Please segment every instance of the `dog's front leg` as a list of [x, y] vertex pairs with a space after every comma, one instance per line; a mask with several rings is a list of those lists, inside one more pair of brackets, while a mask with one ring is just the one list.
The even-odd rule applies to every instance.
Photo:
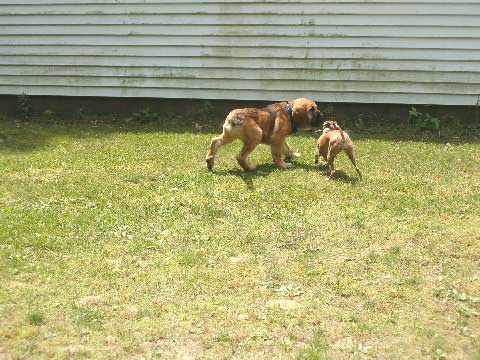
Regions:
[[315, 149], [315, 154], [314, 163], [317, 164], [318, 164], [319, 160], [320, 152], [320, 144], [317, 143], [316, 150]]
[[301, 156], [302, 155], [298, 152], [294, 152], [286, 141], [285, 141], [283, 145], [283, 147], [282, 151], [286, 161], [289, 161], [293, 159], [293, 158], [297, 158]]
[[271, 149], [273, 161], [280, 167], [283, 169], [287, 169], [292, 167], [293, 165], [290, 163], [285, 162], [282, 160], [282, 156], [284, 145], [284, 141], [273, 141], [271, 145]]

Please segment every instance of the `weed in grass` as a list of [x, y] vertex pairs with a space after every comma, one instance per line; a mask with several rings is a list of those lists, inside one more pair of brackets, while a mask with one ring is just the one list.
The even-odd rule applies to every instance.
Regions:
[[328, 345], [322, 337], [317, 335], [306, 347], [298, 356], [298, 360], [326, 360], [332, 358], [328, 354]]
[[399, 246], [395, 246], [387, 250], [383, 257], [383, 261], [388, 265], [392, 267], [395, 266], [399, 259], [400, 255], [400, 251], [401, 251]]
[[30, 324], [36, 326], [42, 325], [44, 321], [44, 317], [42, 313], [38, 312], [32, 312], [28, 314], [28, 319]]
[[273, 290], [275, 293], [281, 296], [295, 297], [303, 295], [304, 293], [300, 286], [292, 284], [288, 284], [290, 285], [283, 285]]
[[401, 280], [397, 283], [400, 285], [402, 285], [414, 287], [418, 286], [420, 284], [420, 280], [416, 278], [406, 278]]
[[89, 307], [81, 306], [77, 306], [73, 308], [73, 321], [78, 325], [82, 326], [86, 326], [94, 328], [101, 328], [105, 319], [104, 313], [102, 311]]
[[227, 331], [222, 331], [218, 333], [215, 336], [214, 340], [217, 342], [230, 342], [231, 340], [231, 338]]
[[207, 263], [205, 256], [202, 251], [198, 251], [187, 250], [181, 252], [178, 257], [178, 261], [179, 265], [190, 267], [198, 266]]

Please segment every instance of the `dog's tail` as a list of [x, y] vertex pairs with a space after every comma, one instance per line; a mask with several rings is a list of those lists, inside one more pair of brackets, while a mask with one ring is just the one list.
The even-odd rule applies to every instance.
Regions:
[[235, 112], [235, 110], [234, 109], [227, 117], [224, 126], [228, 131], [232, 131], [234, 127], [238, 126], [243, 124], [244, 118]]
[[355, 160], [353, 148], [350, 148], [345, 151], [347, 154], [347, 155], [352, 163], [359, 176], [360, 180], [364, 179], [363, 178], [361, 173], [357, 165]]
[[342, 129], [338, 124], [339, 123], [335, 123], [337, 130], [339, 130], [341, 134], [342, 140], [344, 142], [346, 142], [346, 139], [344, 135], [344, 131]]

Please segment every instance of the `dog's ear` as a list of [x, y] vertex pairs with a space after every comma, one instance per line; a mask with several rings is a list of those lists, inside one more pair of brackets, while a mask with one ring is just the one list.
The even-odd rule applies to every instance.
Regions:
[[294, 100], [292, 106], [292, 113], [295, 120], [300, 127], [307, 127], [311, 126], [312, 121], [316, 118], [317, 107], [316, 103], [311, 100], [304, 98], [299, 98]]
[[307, 112], [308, 112], [307, 105], [304, 100], [306, 100], [302, 98], [300, 98], [293, 101], [292, 112], [294, 116], [302, 117], [306, 116]]

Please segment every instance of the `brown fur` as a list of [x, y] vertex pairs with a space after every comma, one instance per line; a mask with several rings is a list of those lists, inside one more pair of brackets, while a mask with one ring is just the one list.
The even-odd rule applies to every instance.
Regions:
[[[237, 161], [244, 170], [254, 170], [256, 166], [248, 161], [249, 154], [260, 144], [270, 144], [273, 160], [281, 168], [286, 169], [292, 166], [292, 164], [284, 161], [281, 156], [284, 155], [287, 160], [300, 155], [292, 150], [286, 141], [287, 137], [292, 133], [292, 126], [288, 115], [287, 106], [287, 102], [281, 102], [272, 104], [262, 109], [250, 108], [240, 109], [236, 109], [230, 112], [226, 118], [223, 128], [223, 133], [219, 136], [212, 139], [206, 158], [206, 161], [208, 169], [213, 169], [215, 156], [219, 147], [239, 138], [243, 143], [243, 147], [237, 157]], [[319, 111], [315, 102], [304, 98], [300, 98], [289, 102], [292, 107], [293, 118], [298, 128], [310, 126], [313, 118], [321, 114]]]
[[345, 141], [344, 132], [341, 128], [336, 121], [332, 120], [328, 120], [323, 123], [323, 132], [325, 132], [325, 129], [329, 129], [329, 131], [334, 130], [338, 130], [341, 132], [342, 140]]
[[[335, 156], [342, 151], [345, 151], [355, 168], [361, 180], [362, 179], [362, 175], [356, 164], [353, 144], [348, 135], [338, 125], [335, 121], [328, 121], [324, 123], [324, 131], [318, 140], [315, 155], [315, 162], [317, 165], [320, 154], [327, 163], [329, 167], [329, 180], [334, 175], [335, 171], [333, 164]], [[326, 128], [330, 131], [325, 131]]]

